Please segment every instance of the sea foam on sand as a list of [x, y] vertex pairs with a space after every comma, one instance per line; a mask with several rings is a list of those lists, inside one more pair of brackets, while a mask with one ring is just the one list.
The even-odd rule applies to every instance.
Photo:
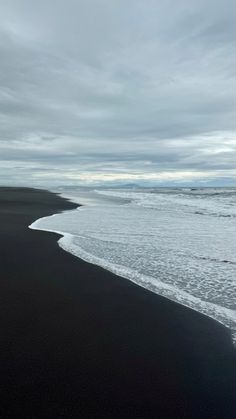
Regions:
[[[235, 259], [236, 249], [234, 237], [236, 219], [231, 205], [233, 192], [226, 190], [200, 191], [186, 191], [180, 190], [161, 192], [157, 190], [145, 191], [132, 191], [115, 190], [111, 191], [98, 191], [94, 194], [100, 199], [99, 205], [94, 204], [40, 219], [33, 223], [29, 228], [55, 232], [62, 235], [58, 243], [63, 249], [88, 262], [98, 265], [132, 281], [141, 286], [207, 315], [219, 321], [231, 329], [236, 335], [235, 286], [236, 263]], [[116, 202], [107, 202], [108, 197], [121, 199]]]

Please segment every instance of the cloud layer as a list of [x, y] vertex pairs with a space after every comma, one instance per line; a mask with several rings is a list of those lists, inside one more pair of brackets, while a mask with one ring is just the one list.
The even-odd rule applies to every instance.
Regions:
[[233, 178], [233, 160], [235, 145], [235, 28], [234, 21], [235, 15], [235, 1], [197, 0], [164, 1], [122, 0], [117, 2], [108, 0], [58, 0], [35, 2], [28, 0], [10, 0], [0, 5], [0, 183], [48, 185], [52, 184], [102, 182], [108, 180], [127, 181], [131, 180], [164, 183], [189, 182], [209, 184], [231, 183]]

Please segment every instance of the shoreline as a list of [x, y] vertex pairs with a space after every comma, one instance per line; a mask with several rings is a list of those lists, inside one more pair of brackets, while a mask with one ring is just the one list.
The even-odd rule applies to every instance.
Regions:
[[151, 418], [157, 417], [176, 418], [233, 418], [235, 413], [235, 352], [227, 329], [212, 319], [145, 289], [96, 265], [92, 265], [62, 250], [57, 243], [57, 234], [38, 230], [29, 230], [28, 225], [40, 218], [80, 206], [62, 198], [57, 194], [37, 189], [0, 187], [2, 244], [1, 253], [1, 328], [2, 332], [1, 355], [1, 401], [0, 414], [2, 418], [61, 418], [97, 418]]
[[[63, 250], [85, 262], [102, 268], [119, 277], [127, 280], [155, 294], [195, 311], [200, 314], [212, 319], [216, 321], [225, 327], [230, 331], [231, 336], [234, 346], [236, 346], [235, 323], [235, 316], [236, 312], [231, 309], [217, 305], [211, 302], [205, 302], [183, 290], [181, 290], [181, 299], [172, 296], [176, 294], [176, 288], [171, 285], [165, 284], [160, 281], [159, 288], [154, 289], [150, 286], [146, 285], [152, 277], [145, 276], [147, 283], [145, 284], [143, 280], [139, 281], [135, 278], [140, 275], [137, 271], [134, 275], [133, 270], [131, 270], [127, 274], [127, 267], [125, 270], [118, 265], [112, 264], [103, 259], [91, 255], [82, 249], [80, 250], [80, 254], [78, 254], [77, 249], [74, 249], [73, 242], [73, 234], [63, 232], [63, 231], [37, 227], [38, 223], [41, 220], [48, 217], [43, 217], [36, 220], [28, 226], [30, 229], [48, 232], [56, 234], [60, 236], [59, 240], [57, 242], [58, 244]], [[78, 205], [72, 211], [84, 206], [78, 202], [78, 198], [73, 198], [59, 193], [58, 195], [63, 199], [65, 199], [73, 204]], [[50, 215], [48, 216], [52, 217], [58, 213]], [[168, 293], [173, 293], [171, 298]], [[68, 212], [68, 210], [64, 210], [62, 212]]]

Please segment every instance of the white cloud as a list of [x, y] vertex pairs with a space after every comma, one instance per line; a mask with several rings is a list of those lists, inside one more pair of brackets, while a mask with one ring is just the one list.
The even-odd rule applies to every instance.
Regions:
[[[235, 144], [235, 102], [234, 89], [235, 47], [234, 2], [230, 0], [223, 3], [210, 0], [182, 0], [176, 4], [171, 1], [137, 0], [113, 2], [106, 0], [70, 0], [44, 1], [33, 3], [29, 0], [11, 0], [0, 5], [0, 67], [0, 168], [8, 161], [18, 167], [9, 169], [8, 181], [15, 184], [21, 172], [21, 181], [41, 179], [49, 183], [58, 176], [58, 182], [67, 182], [73, 172], [73, 179], [90, 179], [101, 181], [115, 177], [120, 170], [130, 179], [154, 179], [151, 174], [164, 181], [177, 181], [181, 178], [187, 182], [216, 177], [219, 181], [232, 178], [233, 152]], [[6, 167], [2, 172], [2, 182], [7, 179]]]

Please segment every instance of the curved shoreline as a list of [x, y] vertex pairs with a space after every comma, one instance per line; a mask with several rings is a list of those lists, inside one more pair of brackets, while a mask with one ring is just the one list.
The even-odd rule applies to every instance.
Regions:
[[153, 418], [157, 417], [194, 419], [233, 418], [235, 411], [235, 388], [236, 366], [235, 352], [227, 329], [215, 321], [136, 285], [101, 268], [87, 263], [62, 250], [57, 244], [55, 233], [28, 230], [28, 225], [37, 219], [75, 206], [54, 194], [45, 191], [23, 188], [0, 188], [1, 210], [1, 302], [0, 306], [1, 330], [1, 361], [0, 365], [1, 383], [1, 402], [0, 413], [3, 418], [90, 418]]
[[[190, 294], [183, 290], [179, 290], [173, 286], [159, 281], [159, 285], [155, 287], [149, 281], [153, 278], [144, 275], [140, 275], [139, 273], [108, 262], [104, 259], [91, 255], [85, 251], [83, 249], [73, 245], [73, 234], [40, 226], [40, 222], [45, 218], [53, 217], [58, 214], [55, 214], [40, 218], [29, 225], [30, 229], [43, 231], [57, 234], [61, 236], [57, 242], [60, 247], [65, 251], [88, 263], [101, 267], [118, 276], [126, 279], [141, 287], [150, 291], [157, 295], [161, 296], [184, 306], [215, 320], [229, 329], [235, 345], [236, 343], [236, 336], [235, 332], [236, 328], [236, 313], [234, 310], [225, 308], [210, 302], [201, 300], [200, 298]], [[83, 206], [77, 200], [73, 202], [73, 198], [65, 198], [78, 206], [75, 209], [70, 211], [74, 211]]]

